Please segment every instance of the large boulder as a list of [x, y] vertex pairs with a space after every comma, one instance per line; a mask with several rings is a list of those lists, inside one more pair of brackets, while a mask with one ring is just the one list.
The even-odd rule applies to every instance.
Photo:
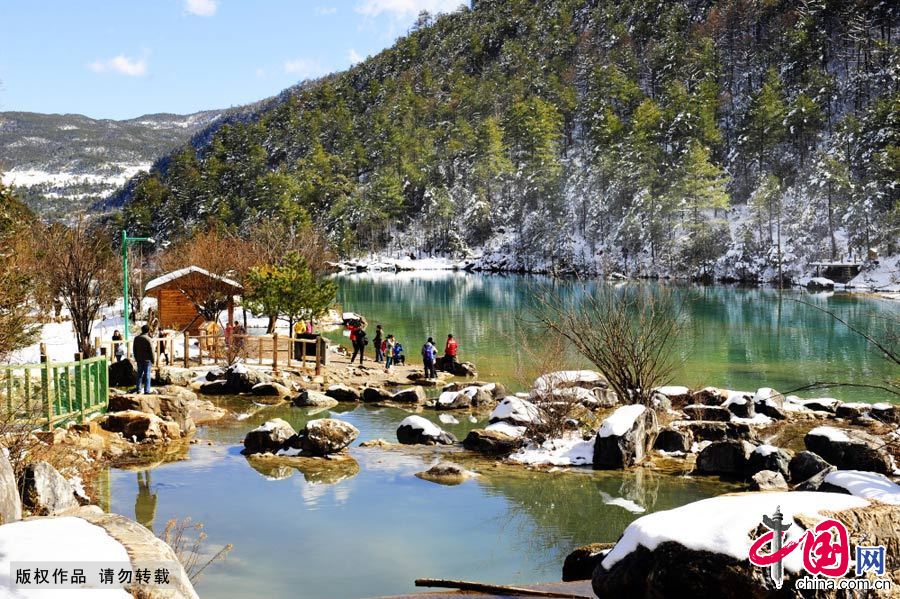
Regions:
[[262, 382], [255, 385], [251, 388], [251, 394], [257, 397], [275, 398], [279, 400], [290, 400], [292, 395], [291, 390], [279, 383], [272, 381], [267, 382]]
[[891, 456], [883, 449], [884, 443], [878, 438], [858, 430], [842, 429], [826, 426], [820, 426], [809, 431], [804, 438], [805, 447], [840, 469], [871, 471], [889, 475], [893, 470]]
[[758, 472], [766, 470], [779, 473], [786, 479], [790, 477], [790, 472], [789, 465], [792, 455], [789, 451], [766, 444], [762, 444], [754, 448], [747, 462], [747, 476], [752, 476]]
[[594, 469], [615, 469], [633, 466], [641, 463], [652, 448], [658, 431], [658, 425], [655, 411], [638, 404], [620, 407], [602, 423], [595, 439], [593, 465]]
[[172, 385], [184, 387], [189, 387], [196, 377], [196, 373], [189, 369], [169, 366], [161, 368], [157, 371], [153, 381], [155, 385]]
[[436, 361], [435, 366], [436, 370], [447, 372], [454, 376], [467, 377], [477, 377], [477, 370], [474, 364], [470, 362], [460, 362], [453, 360], [447, 359], [441, 355]]
[[751, 489], [761, 491], [788, 491], [788, 485], [782, 473], [770, 470], [760, 470], [752, 475]]
[[414, 415], [406, 418], [400, 423], [396, 432], [397, 438], [400, 443], [410, 445], [450, 445], [457, 442], [456, 437], [450, 433], [445, 432], [439, 426], [420, 416]]
[[410, 388], [401, 390], [396, 392], [391, 396], [391, 400], [398, 403], [419, 404], [424, 404], [427, 398], [423, 387], [419, 386], [415, 386]]
[[156, 441], [171, 440], [181, 438], [182, 430], [176, 422], [169, 420], [164, 420], [153, 413], [135, 410], [115, 412], [102, 415], [96, 419], [97, 424], [106, 431], [120, 434], [129, 441], [140, 442], [145, 440]]
[[809, 451], [802, 451], [793, 456], [788, 465], [789, 472], [791, 481], [796, 484], [801, 483], [824, 471], [833, 469], [833, 466], [816, 454]]
[[232, 390], [227, 381], [218, 379], [217, 380], [209, 381], [202, 384], [199, 388], [199, 393], [206, 395], [228, 395], [232, 393]]
[[392, 399], [392, 393], [386, 389], [374, 387], [364, 387], [362, 394], [362, 401], [368, 403], [375, 403], [391, 401]]
[[132, 387], [136, 386], [137, 374], [137, 367], [135, 362], [130, 357], [122, 360], [109, 362], [108, 371], [108, 383], [110, 387]]
[[340, 402], [359, 402], [361, 398], [360, 392], [357, 390], [341, 384], [330, 385], [326, 390], [324, 394]]
[[245, 393], [251, 393], [254, 387], [259, 384], [272, 382], [272, 378], [266, 373], [258, 369], [250, 368], [244, 364], [237, 363], [228, 367], [225, 373], [225, 378], [229, 391], [234, 394]]
[[174, 421], [180, 429], [182, 436], [186, 436], [195, 430], [196, 426], [190, 415], [190, 402], [181, 396], [157, 394], [153, 395], [137, 394], [117, 394], [110, 396], [108, 410], [110, 412], [138, 411], [158, 416], [164, 419]]
[[[781, 591], [773, 589], [768, 567], [755, 567], [748, 559], [751, 543], [766, 530], [761, 524], [762, 515], [772, 515], [779, 506], [786, 522], [794, 523], [790, 537], [795, 539], [824, 519], [834, 516], [848, 527], [851, 539], [867, 538], [867, 545], [886, 545], [889, 556], [892, 548], [900, 549], [900, 506], [873, 505], [863, 499], [834, 493], [771, 492], [724, 495], [691, 503], [678, 508], [646, 515], [631, 523], [594, 572], [592, 587], [598, 597], [679, 597], [688, 596], [734, 598], [789, 597], [807, 596], [796, 591], [794, 583], [798, 577], [809, 575], [802, 570], [803, 552], [800, 547], [784, 559], [785, 581]], [[815, 597], [844, 597], [843, 591], [815, 593]], [[889, 567], [896, 570], [897, 564], [895, 560]]]
[[463, 442], [464, 449], [495, 456], [507, 455], [519, 449], [523, 444], [522, 438], [499, 430], [473, 429], [467, 435]]
[[318, 407], [329, 408], [338, 405], [338, 401], [332, 397], [320, 392], [312, 390], [301, 390], [297, 395], [292, 398], [293, 405], [299, 407]]
[[673, 406], [684, 406], [691, 402], [691, 393], [689, 388], [684, 386], [670, 385], [668, 386], [664, 386], [654, 389], [654, 394], [665, 396]]
[[435, 404], [435, 408], [439, 410], [465, 409], [473, 407], [488, 405], [494, 402], [494, 397], [491, 391], [485, 388], [487, 386], [468, 386], [456, 391], [443, 391]]
[[703, 449], [697, 457], [696, 466], [696, 472], [703, 474], [714, 474], [742, 478], [746, 475], [749, 459], [755, 447], [746, 441], [736, 440], [715, 441]]
[[680, 430], [670, 427], [660, 429], [654, 443], [653, 448], [657, 450], [669, 452], [682, 452], [686, 453], [690, 451], [692, 444], [692, 439], [690, 431], [684, 430]]
[[842, 419], [853, 420], [864, 416], [870, 412], [872, 405], [864, 402], [857, 402], [853, 403], [842, 403], [835, 408], [835, 416]]
[[752, 418], [755, 414], [755, 405], [751, 398], [748, 394], [732, 393], [722, 406], [735, 416], [742, 418]]
[[52, 466], [43, 460], [26, 465], [22, 481], [22, 505], [36, 515], [52, 515], [79, 506], [74, 487]]
[[22, 516], [22, 508], [14, 472], [6, 452], [5, 448], [0, 447], [0, 525], [20, 520]]
[[566, 556], [562, 570], [562, 579], [564, 582], [585, 580], [591, 580], [594, 571], [614, 544], [612, 543], [593, 543], [575, 549]]
[[275, 418], [252, 430], [247, 433], [243, 441], [244, 447], [243, 454], [248, 455], [258, 453], [274, 453], [281, 449], [285, 442], [296, 435], [296, 432], [290, 424], [282, 419]]
[[710, 386], [691, 393], [691, 403], [712, 406], [720, 406], [727, 401], [733, 392], [726, 389], [722, 389]]
[[690, 421], [677, 423], [678, 428], [688, 430], [691, 432], [695, 440], [700, 441], [719, 441], [729, 439], [738, 439], [751, 440], [756, 436], [749, 425], [745, 423], [733, 422]]
[[305, 428], [298, 434], [296, 439], [289, 440], [285, 445], [295, 449], [300, 448], [304, 453], [319, 456], [326, 456], [340, 452], [351, 444], [359, 436], [359, 430], [351, 424], [337, 419], [323, 418], [308, 422]]
[[762, 414], [777, 420], [783, 420], [788, 417], [788, 413], [785, 408], [785, 398], [782, 394], [771, 388], [761, 388], [757, 390], [752, 399], [755, 412]]
[[693, 421], [709, 421], [726, 422], [730, 421], [732, 413], [727, 408], [718, 406], [711, 406], [699, 404], [685, 406], [683, 409], [685, 415]]

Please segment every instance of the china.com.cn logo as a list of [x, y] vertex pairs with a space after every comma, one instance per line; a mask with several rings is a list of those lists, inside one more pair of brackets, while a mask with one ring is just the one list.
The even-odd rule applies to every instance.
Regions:
[[[772, 516], [763, 516], [762, 523], [769, 530], [758, 538], [752, 545], [749, 552], [749, 560], [756, 566], [769, 567], [772, 580], [777, 590], [782, 587], [784, 579], [784, 566], [782, 561], [797, 548], [802, 546], [804, 568], [811, 576], [800, 578], [795, 583], [798, 589], [856, 589], [891, 590], [891, 580], [886, 578], [844, 578], [850, 569], [851, 555], [849, 537], [846, 526], [838, 520], [826, 519], [820, 522], [812, 529], [805, 531], [798, 539], [786, 542], [786, 534], [791, 525], [791, 521], [785, 522], [779, 506]], [[884, 576], [886, 552], [884, 546], [868, 546], [856, 545], [854, 562], [855, 576], [860, 577], [870, 573], [879, 576]], [[768, 552], [764, 553], [763, 549], [768, 546]]]

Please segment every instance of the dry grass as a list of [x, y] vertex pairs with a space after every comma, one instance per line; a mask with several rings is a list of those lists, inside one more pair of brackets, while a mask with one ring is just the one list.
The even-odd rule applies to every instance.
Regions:
[[191, 518], [187, 517], [181, 520], [173, 519], [168, 521], [160, 537], [164, 541], [173, 549], [186, 572], [192, 584], [197, 584], [204, 571], [212, 564], [226, 559], [227, 555], [233, 548], [233, 544], [227, 544], [211, 554], [203, 549], [207, 536], [203, 529], [203, 523], [192, 523]]

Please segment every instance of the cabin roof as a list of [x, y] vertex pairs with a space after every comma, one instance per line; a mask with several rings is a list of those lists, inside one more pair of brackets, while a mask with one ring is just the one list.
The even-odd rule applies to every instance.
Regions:
[[149, 292], [153, 289], [161, 287], [171, 282], [191, 274], [196, 274], [210, 278], [219, 281], [228, 286], [232, 287], [236, 290], [242, 290], [242, 286], [238, 283], [230, 279], [212, 273], [200, 267], [192, 265], [163, 275], [149, 281], [145, 287], [145, 292]]

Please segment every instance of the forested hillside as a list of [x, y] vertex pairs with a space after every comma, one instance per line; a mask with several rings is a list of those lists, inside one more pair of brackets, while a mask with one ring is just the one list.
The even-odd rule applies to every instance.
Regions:
[[898, 7], [894, 2], [815, 0], [638, 1], [592, 0], [479, 0], [470, 8], [434, 19], [423, 13], [413, 30], [391, 48], [345, 72], [296, 89], [260, 109], [250, 120], [221, 126], [201, 145], [184, 147], [129, 189], [122, 217], [133, 230], [175, 238], [214, 221], [241, 228], [264, 218], [310, 218], [326, 230], [344, 255], [407, 248], [474, 258], [484, 267], [702, 275], [751, 279], [796, 276], [808, 260], [859, 256], [872, 246], [884, 254], [900, 252], [900, 94], [898, 90]]

